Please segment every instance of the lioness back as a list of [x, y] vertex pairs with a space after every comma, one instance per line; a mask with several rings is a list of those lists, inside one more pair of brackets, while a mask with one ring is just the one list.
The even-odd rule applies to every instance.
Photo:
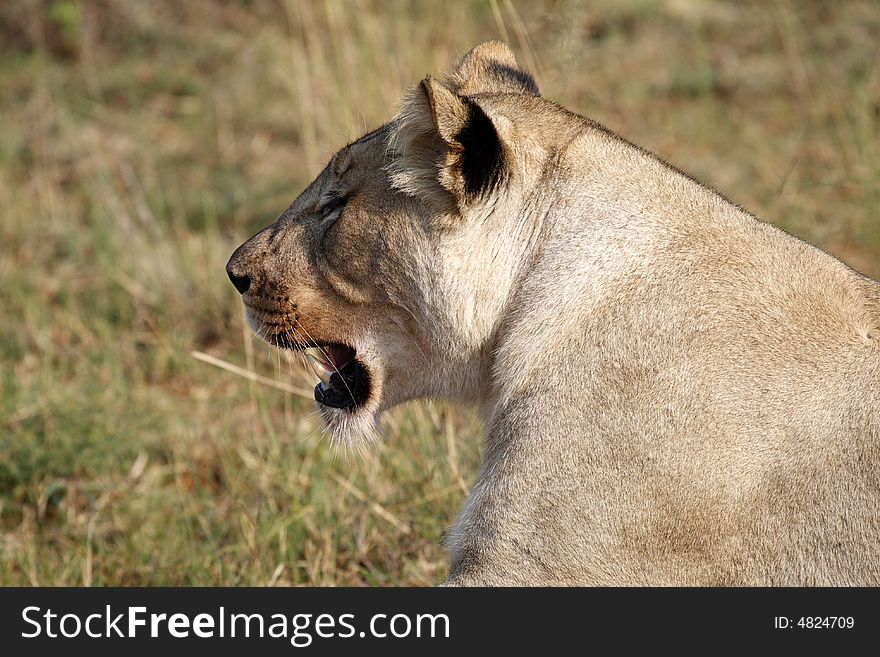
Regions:
[[241, 246], [227, 267], [257, 329], [282, 348], [318, 347], [316, 403], [335, 440], [354, 445], [372, 438], [381, 412], [409, 399], [440, 397], [478, 404], [487, 429], [485, 459], [464, 509], [446, 538], [452, 557], [449, 584], [880, 584], [880, 284], [854, 272], [836, 259], [752, 216], [653, 156], [599, 126], [544, 99], [505, 45], [490, 41], [470, 51], [442, 81], [427, 77], [406, 99], [392, 122], [343, 149], [278, 222]]

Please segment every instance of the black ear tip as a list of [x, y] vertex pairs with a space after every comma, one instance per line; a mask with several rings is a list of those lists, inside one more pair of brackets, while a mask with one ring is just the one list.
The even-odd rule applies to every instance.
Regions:
[[500, 80], [512, 83], [521, 88], [522, 92], [536, 96], [541, 95], [537, 83], [532, 75], [525, 71], [517, 67], [497, 61], [491, 63], [490, 68], [493, 75]]

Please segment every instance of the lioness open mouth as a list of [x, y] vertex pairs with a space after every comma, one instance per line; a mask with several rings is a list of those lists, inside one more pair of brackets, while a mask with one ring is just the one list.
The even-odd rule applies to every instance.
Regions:
[[280, 347], [300, 349], [304, 352], [305, 359], [319, 379], [314, 389], [314, 397], [317, 402], [328, 407], [354, 412], [366, 404], [370, 396], [371, 386], [369, 373], [365, 365], [358, 359], [356, 350], [352, 347], [339, 343], [318, 343], [313, 348], [276, 342]]
[[367, 369], [356, 357], [356, 350], [346, 345], [334, 343], [307, 350], [305, 354], [313, 369], [320, 379], [314, 390], [315, 401], [330, 407], [353, 411], [363, 406], [369, 398], [370, 390], [370, 379]]

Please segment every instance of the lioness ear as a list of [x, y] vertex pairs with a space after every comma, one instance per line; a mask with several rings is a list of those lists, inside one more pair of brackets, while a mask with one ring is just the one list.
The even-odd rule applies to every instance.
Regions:
[[445, 210], [459, 209], [498, 188], [505, 175], [505, 151], [500, 133], [510, 124], [502, 115], [493, 120], [475, 99], [463, 97], [429, 75], [407, 97], [402, 106], [393, 140], [394, 159], [389, 168], [393, 185], [412, 196], [431, 198]]
[[498, 41], [487, 41], [476, 46], [463, 55], [455, 67], [447, 73], [446, 82], [453, 90], [462, 95], [473, 95], [483, 93], [516, 93], [540, 96], [538, 86], [532, 75], [520, 67], [512, 51], [505, 43]]

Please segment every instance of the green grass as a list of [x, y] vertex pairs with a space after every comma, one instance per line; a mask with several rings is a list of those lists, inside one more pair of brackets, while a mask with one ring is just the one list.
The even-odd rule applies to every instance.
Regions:
[[880, 6], [870, 2], [819, 3], [599, 2], [337, 2], [90, 2], [25, 0], [0, 7], [0, 512], [0, 584], [431, 584], [443, 579], [447, 559], [440, 542], [474, 478], [481, 448], [480, 429], [471, 412], [442, 405], [410, 404], [387, 417], [384, 448], [355, 460], [334, 452], [322, 437], [310, 401], [229, 373], [190, 356], [196, 350], [290, 386], [309, 388], [310, 377], [250, 337], [223, 267], [234, 246], [279, 215], [340, 145], [391, 116], [404, 90], [481, 39], [505, 37], [535, 72], [546, 95], [613, 128], [718, 188], [738, 203], [877, 277], [880, 270]]

